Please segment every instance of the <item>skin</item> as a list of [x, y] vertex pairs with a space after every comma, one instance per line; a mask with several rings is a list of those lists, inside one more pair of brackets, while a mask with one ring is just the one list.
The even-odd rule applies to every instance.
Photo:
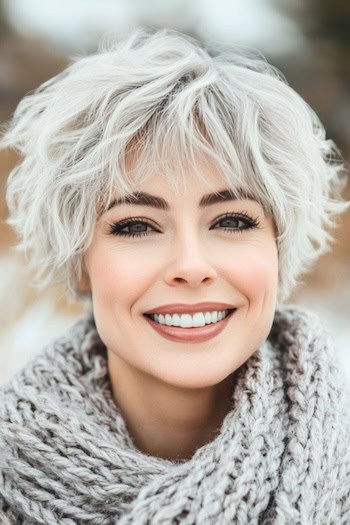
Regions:
[[[91, 290], [94, 315], [99, 334], [107, 349], [108, 367], [114, 398], [124, 417], [129, 431], [137, 447], [147, 454], [177, 461], [189, 459], [197, 449], [214, 438], [229, 410], [236, 370], [253, 354], [269, 334], [275, 312], [278, 281], [278, 260], [273, 221], [256, 201], [247, 199], [217, 203], [200, 210], [198, 204], [202, 195], [227, 188], [220, 174], [203, 163], [203, 173], [210, 184], [211, 189], [189, 169], [187, 190], [177, 195], [157, 172], [136, 189], [164, 198], [169, 204], [171, 210], [165, 211], [145, 206], [125, 204], [114, 207], [103, 214], [97, 223], [92, 242], [85, 256], [86, 274], [81, 282], [81, 290]], [[191, 304], [204, 301], [220, 301], [230, 304], [238, 309], [224, 330], [217, 336], [205, 342], [195, 343], [174, 342], [163, 338], [144, 320], [143, 312], [164, 304], [179, 302]], [[132, 217], [145, 219], [152, 226], [142, 228], [149, 233], [142, 237], [118, 237], [110, 233], [110, 224]], [[246, 224], [233, 218], [229, 223], [219, 222], [220, 216], [229, 213], [245, 213], [259, 220], [258, 227], [238, 232], [237, 228]], [[229, 224], [230, 232], [223, 230]]]

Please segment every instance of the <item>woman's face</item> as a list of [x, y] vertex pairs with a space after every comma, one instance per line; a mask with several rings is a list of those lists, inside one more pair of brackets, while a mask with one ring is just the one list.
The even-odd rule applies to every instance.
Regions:
[[[130, 373], [144, 374], [167, 384], [184, 388], [196, 388], [212, 386], [219, 383], [242, 365], [268, 336], [275, 312], [278, 276], [278, 259], [272, 218], [264, 215], [263, 208], [253, 200], [228, 200], [203, 206], [198, 205], [205, 194], [214, 192], [193, 173], [189, 171], [187, 191], [177, 194], [172, 191], [160, 174], [156, 174], [144, 184], [138, 186], [137, 190], [166, 201], [166, 210], [143, 204], [116, 204], [104, 213], [97, 224], [92, 243], [86, 254], [87, 280], [83, 286], [91, 289], [94, 315], [99, 334], [114, 359], [121, 360]], [[236, 309], [226, 322], [222, 331], [208, 339], [187, 341], [170, 339], [157, 331], [143, 314], [148, 311], [155, 311], [163, 305], [178, 303], [193, 305], [201, 302], [215, 302], [224, 303]], [[227, 189], [218, 173], [203, 165], [203, 173], [217, 192]]]

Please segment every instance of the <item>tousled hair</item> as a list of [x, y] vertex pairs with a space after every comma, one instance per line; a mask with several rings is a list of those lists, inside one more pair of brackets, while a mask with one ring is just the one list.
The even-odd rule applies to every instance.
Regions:
[[[20, 153], [21, 160], [9, 176], [7, 190], [10, 223], [21, 237], [18, 248], [28, 254], [41, 287], [57, 282], [65, 283], [70, 297], [82, 297], [78, 284], [83, 272], [83, 256], [91, 242], [96, 222], [113, 197], [131, 194], [139, 182], [144, 182], [156, 167], [162, 166], [162, 173], [176, 193], [186, 187], [186, 171], [190, 165], [202, 177], [196, 161], [198, 154], [203, 154], [215, 163], [228, 187], [237, 197], [246, 194], [257, 200], [274, 218], [279, 261], [279, 302], [285, 301], [297, 283], [300, 275], [309, 270], [318, 257], [328, 250], [332, 237], [330, 231], [336, 224], [336, 216], [350, 207], [341, 198], [347, 175], [340, 153], [333, 141], [326, 139], [324, 128], [314, 111], [287, 83], [282, 74], [259, 54], [236, 46], [201, 45], [194, 39], [174, 30], [140, 27], [125, 35], [109, 37], [95, 54], [75, 59], [64, 71], [22, 99], [2, 137], [1, 147], [12, 147]], [[135, 152], [137, 161], [131, 170], [127, 164], [128, 155]]]

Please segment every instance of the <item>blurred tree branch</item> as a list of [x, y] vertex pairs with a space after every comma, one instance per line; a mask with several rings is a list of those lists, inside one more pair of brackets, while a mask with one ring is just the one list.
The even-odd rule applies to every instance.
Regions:
[[302, 57], [294, 57], [294, 62], [298, 64], [299, 70], [299, 77], [297, 81], [303, 95], [315, 108], [325, 122], [326, 127], [349, 159], [350, 153], [350, 62], [349, 58], [350, 50], [350, 2], [346, 0], [270, 0], [271, 4], [295, 21], [301, 29], [308, 42], [309, 49], [305, 51]]

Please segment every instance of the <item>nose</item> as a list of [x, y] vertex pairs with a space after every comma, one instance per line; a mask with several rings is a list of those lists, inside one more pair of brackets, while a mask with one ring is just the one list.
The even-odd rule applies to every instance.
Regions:
[[171, 262], [167, 268], [165, 275], [165, 280], [169, 285], [174, 286], [180, 285], [194, 288], [204, 283], [208, 285], [214, 281], [218, 273], [211, 262], [213, 253], [209, 258], [209, 248], [205, 249], [194, 236], [187, 236], [186, 239], [178, 240], [178, 242], [174, 243], [171, 249]]

